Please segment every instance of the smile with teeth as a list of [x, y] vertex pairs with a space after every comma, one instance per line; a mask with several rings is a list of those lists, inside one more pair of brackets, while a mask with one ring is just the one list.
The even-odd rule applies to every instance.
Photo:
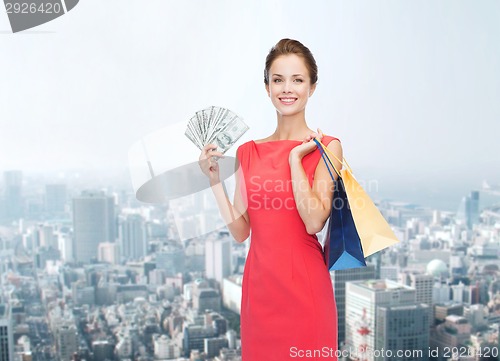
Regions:
[[282, 103], [288, 105], [293, 104], [297, 99], [298, 98], [284, 97], [283, 98], [279, 98]]

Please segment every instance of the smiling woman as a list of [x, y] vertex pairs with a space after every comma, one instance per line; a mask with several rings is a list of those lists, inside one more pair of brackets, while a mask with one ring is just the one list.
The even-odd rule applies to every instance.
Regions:
[[288, 115], [305, 110], [308, 98], [313, 94], [316, 87], [317, 77], [317, 65], [310, 51], [300, 43], [287, 39], [279, 43], [268, 55], [266, 61], [266, 66], [264, 72], [264, 82], [269, 96], [278, 113], [282, 115]]
[[[236, 188], [233, 206], [221, 186], [217, 166], [211, 166], [210, 158], [222, 155], [213, 144], [207, 145], [200, 156], [200, 165], [209, 179], [221, 213], [236, 241], [241, 242], [252, 236], [243, 276], [241, 310], [242, 361], [291, 360], [298, 358], [294, 350], [337, 350], [337, 310], [330, 275], [324, 260], [322, 247], [316, 235], [323, 227], [330, 213], [333, 194], [333, 183], [313, 139], [319, 140], [342, 160], [342, 149], [338, 138], [311, 130], [306, 123], [305, 110], [309, 98], [315, 92], [317, 79], [317, 66], [309, 49], [296, 40], [282, 39], [271, 50], [266, 59], [264, 74], [265, 90], [276, 110], [277, 126], [273, 134], [261, 140], [246, 142], [237, 148], [237, 158], [240, 164], [236, 175]], [[337, 360], [336, 352], [324, 354], [310, 354], [309, 360]], [[337, 161], [335, 165], [339, 170], [341, 166]]]

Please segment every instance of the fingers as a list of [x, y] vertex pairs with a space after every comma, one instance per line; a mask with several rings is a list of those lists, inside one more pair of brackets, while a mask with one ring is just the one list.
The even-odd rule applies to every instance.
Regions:
[[320, 128], [317, 128], [318, 132], [318, 134], [317, 138], [320, 143], [324, 135]]
[[218, 164], [216, 157], [207, 157], [209, 158], [204, 158], [199, 160], [198, 163], [203, 167], [213, 168], [219, 165]]
[[217, 160], [212, 157], [208, 158], [202, 159], [199, 162], [200, 167], [203, 173], [209, 177], [213, 176], [219, 172], [219, 165], [217, 161]]
[[222, 152], [213, 151], [209, 153], [209, 157], [222, 158], [226, 157], [225, 156]]
[[305, 138], [303, 142], [305, 143], [310, 141], [315, 138], [319, 141], [321, 141], [324, 135], [322, 131], [318, 128], [317, 127], [317, 132], [313, 132]]
[[216, 151], [217, 147], [217, 145], [212, 143], [206, 145], [202, 148], [202, 152], [199, 158], [199, 160], [205, 159], [209, 159], [213, 157], [216, 157], [216, 159], [225, 157], [223, 153], [218, 151]]
[[222, 152], [217, 151], [217, 145], [212, 143], [211, 143], [204, 146], [199, 157], [199, 162], [198, 162], [202, 172], [210, 179], [210, 182], [218, 181], [219, 177], [219, 165], [217, 161], [220, 158], [226, 158]]
[[213, 149], [217, 149], [217, 145], [213, 143], [210, 143], [206, 145], [203, 148], [204, 151], [207, 151]]
[[317, 132], [313, 132], [310, 134], [304, 139], [302, 144], [311, 143], [315, 146], [312, 147], [315, 148], [319, 146], [312, 140], [315, 139], [320, 143], [324, 135], [321, 129], [317, 128]]

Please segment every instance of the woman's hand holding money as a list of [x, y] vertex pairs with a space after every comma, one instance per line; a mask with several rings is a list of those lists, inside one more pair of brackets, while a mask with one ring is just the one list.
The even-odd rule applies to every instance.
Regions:
[[199, 164], [202, 171], [209, 179], [211, 186], [220, 182], [219, 175], [219, 166], [217, 162], [218, 157], [224, 157], [223, 153], [216, 151], [218, 145], [211, 143], [204, 146], [200, 155], [199, 160]]

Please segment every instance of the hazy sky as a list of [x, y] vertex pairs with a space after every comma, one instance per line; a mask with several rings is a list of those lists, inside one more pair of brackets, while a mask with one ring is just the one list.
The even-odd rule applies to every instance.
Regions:
[[[64, 169], [126, 169], [129, 147], [140, 138], [170, 124], [188, 120], [195, 111], [211, 105], [228, 107], [245, 119], [250, 129], [238, 143], [266, 137], [275, 130], [276, 116], [263, 87], [264, 59], [269, 49], [282, 37], [297, 38], [312, 50], [319, 67], [319, 85], [309, 104], [306, 117], [309, 125], [341, 139], [345, 155], [351, 166], [367, 176], [401, 174], [418, 181], [435, 177], [500, 180], [500, 1], [375, 1], [268, 1], [82, 0], [71, 12], [51, 22], [25, 32], [11, 34], [6, 13], [0, 11], [0, 170], [49, 171]], [[175, 152], [182, 151], [173, 143], [168, 146]]]

